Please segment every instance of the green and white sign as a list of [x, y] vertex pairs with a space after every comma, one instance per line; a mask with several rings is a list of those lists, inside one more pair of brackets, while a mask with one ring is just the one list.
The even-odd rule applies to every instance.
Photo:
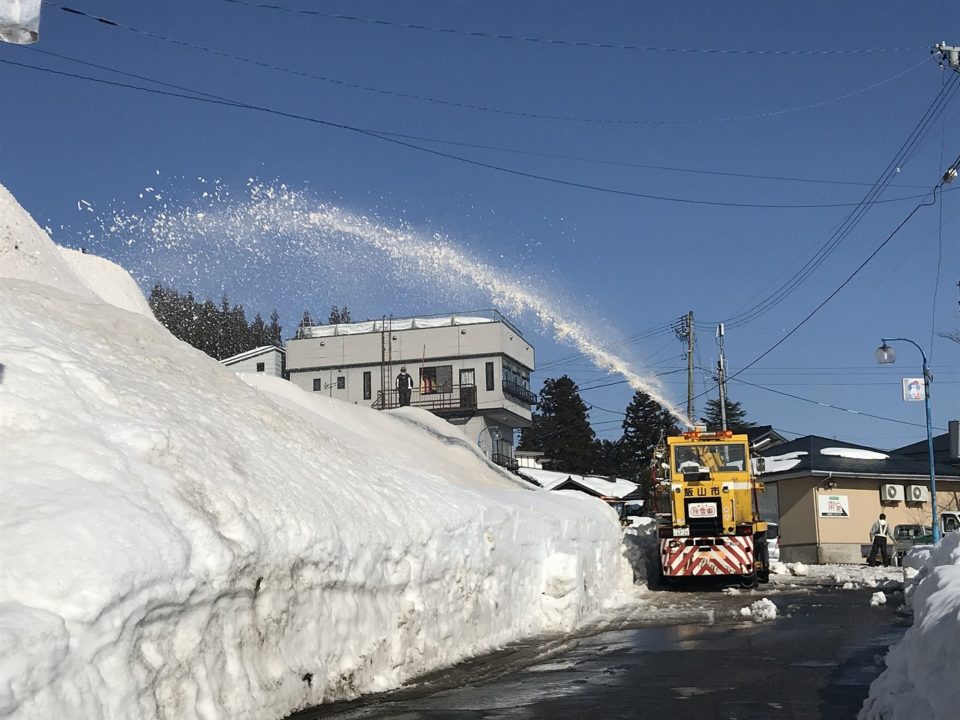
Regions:
[[820, 517], [849, 517], [849, 500], [847, 495], [818, 495], [818, 507]]

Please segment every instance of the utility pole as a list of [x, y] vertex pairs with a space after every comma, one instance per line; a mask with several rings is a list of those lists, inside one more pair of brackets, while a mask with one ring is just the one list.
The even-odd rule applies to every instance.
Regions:
[[694, 369], [694, 348], [695, 340], [693, 311], [692, 310], [687, 313], [686, 320], [687, 358], [687, 417], [692, 423], [694, 412], [693, 398], [694, 394], [694, 377], [693, 373]]
[[693, 311], [692, 310], [673, 324], [673, 330], [678, 339], [686, 342], [687, 374], [687, 417], [693, 423], [694, 407], [693, 403], [694, 395], [694, 378], [693, 373], [694, 369], [693, 354], [695, 342], [694, 321]]
[[719, 390], [719, 397], [721, 416], [721, 431], [727, 431], [726, 402], [726, 370], [724, 350], [724, 326], [721, 322], [717, 327], [716, 334], [719, 346], [719, 358], [717, 364], [717, 378]]

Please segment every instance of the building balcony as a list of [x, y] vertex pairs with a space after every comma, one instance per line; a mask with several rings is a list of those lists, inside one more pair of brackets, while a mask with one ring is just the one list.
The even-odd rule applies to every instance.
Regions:
[[518, 460], [513, 456], [494, 452], [492, 456], [492, 462], [497, 465], [505, 468], [513, 472], [516, 472], [519, 466]]
[[[441, 417], [447, 418], [472, 416], [477, 410], [477, 389], [475, 384], [452, 385], [445, 389], [429, 392], [423, 392], [418, 388], [411, 389], [410, 406], [425, 409]], [[371, 407], [381, 410], [397, 408], [401, 406], [399, 390], [388, 390], [380, 392]]]
[[502, 385], [503, 393], [517, 400], [528, 407], [537, 404], [537, 395], [521, 385], [510, 381], [503, 381]]

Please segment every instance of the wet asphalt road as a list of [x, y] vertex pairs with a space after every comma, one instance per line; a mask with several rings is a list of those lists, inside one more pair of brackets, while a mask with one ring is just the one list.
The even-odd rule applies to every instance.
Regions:
[[[633, 621], [644, 626], [618, 629], [579, 639], [519, 645], [422, 679], [416, 686], [351, 703], [342, 703], [296, 714], [290, 720], [355, 720], [373, 718], [388, 720], [492, 720], [590, 718], [662, 718], [672, 720], [745, 720], [783, 718], [794, 720], [834, 720], [855, 718], [872, 680], [881, 672], [887, 647], [899, 640], [907, 626], [897, 618], [892, 605], [870, 607], [870, 591], [807, 586], [730, 595], [718, 592], [653, 593], [651, 613]], [[779, 617], [759, 624], [738, 616], [738, 610], [763, 596], [777, 604]]]

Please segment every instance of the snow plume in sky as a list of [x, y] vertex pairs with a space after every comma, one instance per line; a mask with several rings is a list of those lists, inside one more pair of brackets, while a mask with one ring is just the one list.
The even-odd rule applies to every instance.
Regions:
[[102, 224], [105, 232], [127, 240], [134, 255], [117, 259], [139, 276], [177, 280], [177, 274], [192, 273], [192, 280], [226, 269], [242, 277], [256, 278], [260, 267], [283, 264], [295, 277], [284, 279], [284, 285], [315, 284], [317, 268], [333, 265], [347, 269], [337, 275], [338, 286], [356, 281], [366, 267], [382, 271], [376, 278], [382, 282], [384, 271], [406, 285], [421, 285], [433, 295], [440, 290], [453, 297], [462, 292], [464, 282], [486, 294], [500, 309], [517, 314], [529, 312], [560, 341], [569, 341], [599, 368], [622, 375], [633, 389], [643, 391], [673, 414], [685, 426], [692, 422], [669, 401], [656, 379], [636, 371], [628, 361], [604, 348], [604, 342], [589, 324], [572, 319], [572, 314], [534, 288], [532, 278], [516, 279], [503, 269], [473, 258], [448, 237], [438, 234], [429, 236], [407, 228], [390, 228], [280, 184], [265, 184], [250, 179], [247, 196], [239, 200], [215, 182], [190, 206], [175, 207], [159, 193], [147, 198], [158, 202], [143, 213], [112, 212]]
[[56, 246], [0, 186], [0, 345], [4, 370], [0, 393], [0, 560], [0, 718], [86, 720], [256, 720], [281, 717], [299, 708], [395, 687], [409, 679], [533, 635], [571, 631], [595, 620], [607, 605], [627, 600], [633, 581], [620, 549], [621, 530], [615, 512], [594, 498], [569, 498], [535, 488], [488, 462], [461, 430], [418, 408], [380, 412], [301, 390], [287, 381], [261, 374], [242, 378], [169, 334], [151, 315], [133, 280], [122, 268], [101, 258]]

